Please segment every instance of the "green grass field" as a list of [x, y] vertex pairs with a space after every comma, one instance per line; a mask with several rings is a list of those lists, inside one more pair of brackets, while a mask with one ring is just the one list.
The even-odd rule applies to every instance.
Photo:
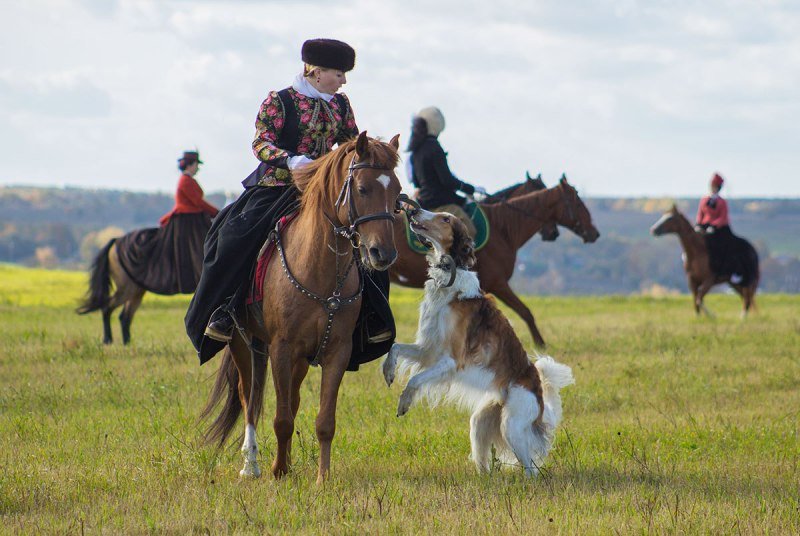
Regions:
[[[414, 407], [403, 419], [394, 416], [401, 387], [386, 388], [377, 361], [346, 375], [340, 397], [331, 479], [322, 487], [315, 485], [317, 449], [313, 423], [318, 403], [319, 370], [313, 370], [303, 387], [292, 474], [283, 480], [241, 481], [237, 475], [242, 465], [238, 441], [219, 451], [202, 443], [198, 419], [218, 363], [200, 367], [182, 328], [188, 299], [148, 296], [134, 321], [132, 345], [102, 346], [100, 315], [76, 316], [72, 310], [84, 288], [86, 274], [29, 270], [0, 265], [0, 529], [3, 533], [163, 533], [552, 533], [583, 534], [634, 533], [800, 533], [800, 413], [800, 296], [766, 295], [758, 297], [759, 311], [745, 322], [739, 320], [740, 300], [728, 295], [713, 295], [707, 300], [717, 319], [695, 319], [688, 297], [527, 298], [556, 359], [572, 366], [577, 383], [563, 391], [565, 419], [542, 477], [527, 480], [516, 467], [479, 476], [469, 460], [468, 415], [451, 408]], [[392, 300], [403, 342], [414, 338], [420, 292], [393, 288]], [[275, 446], [271, 423], [274, 394], [269, 388], [259, 434], [262, 467], [268, 469]], [[528, 349], [531, 340], [518, 317], [510, 316]]]

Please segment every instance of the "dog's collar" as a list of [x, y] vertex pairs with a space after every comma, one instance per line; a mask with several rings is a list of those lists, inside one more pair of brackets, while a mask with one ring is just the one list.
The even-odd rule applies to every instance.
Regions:
[[450, 256], [445, 254], [440, 257], [440, 262], [433, 267], [449, 272], [450, 275], [449, 280], [446, 285], [441, 285], [446, 288], [451, 287], [454, 283], [456, 278], [457, 272], [457, 268], [455, 260]]

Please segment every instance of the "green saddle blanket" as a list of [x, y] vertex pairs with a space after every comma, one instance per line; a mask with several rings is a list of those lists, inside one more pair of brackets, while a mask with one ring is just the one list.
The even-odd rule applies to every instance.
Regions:
[[[465, 211], [470, 217], [474, 224], [477, 232], [475, 239], [475, 251], [480, 250], [488, 242], [490, 230], [489, 222], [483, 210], [478, 203], [468, 202], [463, 207]], [[404, 216], [404, 222], [406, 235], [409, 246], [413, 251], [423, 254], [427, 253], [428, 249], [420, 242], [415, 233], [411, 231], [407, 220]]]

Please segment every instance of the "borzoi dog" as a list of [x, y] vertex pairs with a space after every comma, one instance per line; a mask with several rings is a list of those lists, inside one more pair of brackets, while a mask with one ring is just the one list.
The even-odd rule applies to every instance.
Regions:
[[425, 395], [433, 403], [443, 400], [455, 402], [471, 410], [470, 431], [472, 458], [480, 472], [490, 470], [492, 444], [501, 462], [514, 463], [515, 458], [524, 468], [527, 475], [537, 474], [552, 445], [555, 430], [562, 417], [562, 405], [558, 390], [574, 382], [571, 369], [547, 356], [531, 361], [509, 322], [491, 298], [482, 293], [476, 273], [469, 270], [475, 263], [473, 244], [461, 219], [447, 213], [436, 213], [420, 210], [411, 219], [411, 228], [431, 250], [427, 255], [429, 274], [421, 307], [416, 344], [394, 344], [382, 367], [388, 386], [394, 382], [397, 365], [411, 376], [399, 400], [397, 416], [403, 416], [415, 401]]

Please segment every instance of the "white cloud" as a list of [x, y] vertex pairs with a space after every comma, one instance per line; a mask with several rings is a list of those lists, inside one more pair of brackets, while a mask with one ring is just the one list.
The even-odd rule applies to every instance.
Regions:
[[[0, 20], [0, 49], [16, 51], [2, 62], [0, 74], [0, 145], [15, 148], [0, 164], [1, 182], [60, 183], [171, 190], [175, 178], [174, 159], [184, 148], [199, 146], [207, 163], [200, 178], [206, 189], [238, 190], [238, 182], [255, 164], [250, 148], [255, 112], [268, 90], [287, 86], [300, 67], [299, 48], [305, 38], [330, 35], [352, 43], [359, 54], [347, 87], [361, 128], [386, 138], [400, 131], [405, 144], [413, 111], [433, 103], [445, 110], [448, 126], [441, 138], [454, 170], [465, 179], [494, 189], [522, 179], [526, 168], [553, 182], [563, 170], [587, 193], [598, 195], [681, 195], [701, 193], [714, 169], [727, 174], [731, 192], [741, 195], [800, 195], [796, 147], [800, 141], [796, 92], [800, 84], [800, 13], [788, 3], [732, 0], [657, 2], [618, 1], [582, 2], [422, 2], [274, 2], [35, 0], [5, 5]], [[48, 159], [35, 159], [46, 146]]]

